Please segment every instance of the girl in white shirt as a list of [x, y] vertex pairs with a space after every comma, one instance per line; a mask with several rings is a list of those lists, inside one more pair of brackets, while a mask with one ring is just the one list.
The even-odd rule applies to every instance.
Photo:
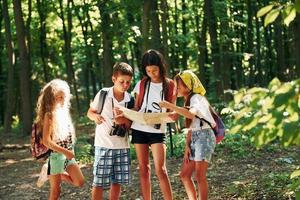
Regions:
[[[183, 165], [182, 165], [180, 177], [185, 187], [189, 199], [197, 200], [197, 194], [192, 177], [194, 172], [194, 177], [197, 182], [197, 186], [199, 197], [199, 199], [204, 200], [208, 199], [208, 185], [206, 177], [208, 166], [216, 144], [216, 141], [214, 133], [210, 126], [214, 127], [216, 124], [209, 110], [209, 104], [207, 100], [204, 96], [205, 90], [197, 76], [191, 70], [186, 70], [175, 76], [175, 81], [177, 85], [177, 97], [184, 97], [185, 107], [179, 107], [171, 103], [164, 101], [160, 102], [160, 106], [172, 110], [186, 118], [185, 123], [185, 127], [188, 128], [188, 133], [186, 139], [186, 144]], [[204, 118], [210, 125], [202, 120], [199, 119]]]
[[[132, 129], [132, 143], [134, 144], [139, 164], [139, 172], [142, 195], [144, 200], [151, 200], [151, 174], [149, 158], [150, 151], [149, 147], [151, 148], [156, 174], [158, 178], [160, 186], [164, 199], [168, 200], [172, 199], [172, 191], [166, 168], [166, 134], [165, 136], [166, 129], [164, 124], [146, 125], [135, 122], [133, 122], [131, 127]], [[166, 68], [163, 56], [157, 50], [149, 50], [144, 53], [142, 60], [142, 69], [145, 76], [142, 80], [137, 83], [133, 91], [136, 93], [135, 109], [139, 112], [166, 112], [166, 109], [161, 109], [158, 104], [162, 99], [173, 103], [174, 97], [174, 82], [166, 77]]]

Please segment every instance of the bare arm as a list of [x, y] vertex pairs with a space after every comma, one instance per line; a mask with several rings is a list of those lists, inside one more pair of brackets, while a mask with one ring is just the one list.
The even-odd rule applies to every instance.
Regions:
[[51, 126], [50, 128], [51, 120], [50, 114], [46, 114], [44, 118], [43, 125], [43, 129], [42, 136], [43, 134], [42, 140], [43, 144], [50, 149], [57, 152], [64, 154], [69, 160], [73, 158], [74, 156], [74, 155], [73, 151], [66, 149], [58, 145], [52, 140], [51, 131]]
[[100, 124], [104, 121], [106, 120], [101, 116], [101, 115], [96, 112], [98, 111], [90, 107], [87, 113], [87, 117], [91, 120], [98, 124]]
[[174, 104], [170, 103], [166, 101], [162, 101], [161, 103], [160, 101], [160, 106], [172, 110], [181, 115], [187, 118], [192, 119], [194, 118], [196, 114], [197, 113], [192, 110], [193, 111], [191, 111], [185, 108], [177, 106]]

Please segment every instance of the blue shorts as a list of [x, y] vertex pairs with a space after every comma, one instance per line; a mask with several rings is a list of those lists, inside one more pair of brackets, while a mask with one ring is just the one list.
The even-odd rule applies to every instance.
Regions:
[[131, 180], [130, 173], [130, 149], [110, 149], [102, 147], [95, 147], [95, 158], [93, 168], [93, 173], [94, 177], [93, 182], [93, 186], [98, 187], [102, 187], [105, 189], [110, 188], [111, 184], [115, 183], [123, 185], [125, 184], [129, 184]]
[[191, 142], [190, 146], [191, 150], [190, 160], [199, 161], [203, 161], [210, 162], [210, 161], [216, 145], [216, 139], [214, 133], [212, 129], [204, 129], [202, 130], [193, 131], [192, 134]]
[[67, 160], [66, 156], [64, 154], [55, 152], [51, 152], [50, 156], [49, 157], [48, 166], [48, 170], [47, 174], [49, 175], [53, 175], [60, 174], [64, 173], [69, 165], [76, 164], [76, 162], [74, 158], [70, 159], [72, 160]]

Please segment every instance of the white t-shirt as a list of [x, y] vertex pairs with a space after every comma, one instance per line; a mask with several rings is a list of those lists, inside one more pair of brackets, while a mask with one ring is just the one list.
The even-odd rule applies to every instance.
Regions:
[[[142, 105], [139, 111], [140, 112], [147, 112], [151, 111], [152, 113], [156, 112], [158, 113], [161, 111], [154, 107], [153, 107], [152, 103], [154, 102], [158, 103], [164, 100], [163, 89], [162, 83], [156, 83], [150, 82], [149, 95], [147, 93], [148, 82], [146, 85], [144, 97]], [[155, 129], [154, 126], [141, 124], [136, 122], [132, 122], [131, 128], [137, 130], [145, 132], [154, 133], [165, 133], [166, 128], [166, 124], [161, 124], [161, 128], [159, 129]], [[140, 85], [141, 81], [139, 81], [135, 86], [133, 92], [139, 94]], [[166, 112], [166, 108], [163, 108], [161, 112]], [[147, 96], [148, 96], [148, 101], [147, 100]]]
[[[209, 110], [209, 104], [206, 98], [198, 94], [195, 94], [191, 97], [190, 102], [190, 111], [192, 110], [196, 111], [196, 115], [200, 118], [204, 118], [205, 119], [214, 127], [216, 124]], [[190, 128], [200, 128], [200, 119], [199, 119], [195, 117], [192, 121]], [[206, 123], [203, 120], [203, 127], [201, 128], [210, 128], [210, 126]]]
[[[109, 134], [112, 128], [113, 122], [113, 110], [112, 99], [114, 103], [114, 107], [122, 106], [124, 107], [126, 102], [130, 102], [130, 94], [127, 92], [125, 92], [124, 98], [122, 101], [118, 102], [113, 95], [113, 87], [111, 87], [108, 91], [103, 107], [103, 109], [101, 115], [105, 120], [106, 121], [96, 125], [95, 137], [94, 146], [104, 147], [106, 148], [113, 149], [117, 149], [130, 148], [128, 137], [122, 137], [114, 135], [115, 136], [110, 136]], [[96, 95], [93, 101], [90, 105], [91, 108], [96, 110], [98, 109], [100, 90]]]

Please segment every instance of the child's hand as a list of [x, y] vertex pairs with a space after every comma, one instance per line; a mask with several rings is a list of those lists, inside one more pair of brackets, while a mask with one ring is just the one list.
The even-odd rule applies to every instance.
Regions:
[[122, 116], [116, 116], [114, 120], [116, 124], [123, 124], [127, 122], [128, 120], [128, 119]]
[[67, 150], [65, 154], [65, 155], [68, 161], [69, 160], [70, 160], [75, 157], [74, 152], [69, 150]]
[[106, 120], [99, 114], [95, 114], [94, 119], [94, 120], [96, 124], [100, 124]]
[[121, 108], [115, 107], [113, 111], [114, 113], [114, 118], [117, 118], [124, 117], [124, 114], [122, 110], [119, 109]]
[[159, 103], [160, 107], [165, 107], [163, 108], [171, 109], [172, 108], [172, 104], [166, 101], [162, 101]]
[[172, 120], [177, 121], [179, 117], [179, 113], [178, 115], [176, 112], [172, 112], [168, 115]]
[[186, 145], [184, 156], [184, 160], [183, 161], [184, 163], [188, 163], [190, 160], [189, 159], [191, 152], [190, 147], [187, 147]]

